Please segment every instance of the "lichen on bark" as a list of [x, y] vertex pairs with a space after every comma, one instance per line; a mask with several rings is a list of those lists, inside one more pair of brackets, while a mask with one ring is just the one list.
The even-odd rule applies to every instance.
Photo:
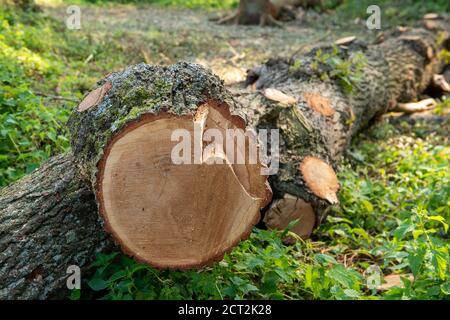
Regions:
[[73, 151], [78, 162], [87, 179], [95, 185], [98, 164], [109, 141], [116, 134], [126, 125], [133, 121], [138, 121], [143, 114], [150, 114], [169, 113], [175, 116], [191, 115], [193, 116], [198, 106], [209, 100], [213, 100], [219, 103], [227, 103], [231, 111], [236, 110], [230, 95], [223, 85], [223, 81], [199, 65], [182, 62], [166, 67], [148, 65], [143, 63], [129, 67], [122, 71], [111, 74], [99, 82], [99, 86], [108, 81], [112, 84], [111, 88], [100, 103], [96, 106], [82, 112], [73, 112], [68, 123], [70, 131]]

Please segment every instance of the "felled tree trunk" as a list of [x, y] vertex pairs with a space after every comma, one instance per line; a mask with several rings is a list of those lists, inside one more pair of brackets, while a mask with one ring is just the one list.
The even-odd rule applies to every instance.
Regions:
[[[280, 155], [280, 171], [269, 179], [276, 199], [266, 214], [265, 221], [270, 228], [285, 228], [294, 217], [301, 220], [294, 231], [304, 237], [309, 237], [313, 227], [324, 219], [329, 205], [338, 203], [337, 192], [339, 187], [335, 172], [340, 157], [353, 136], [382, 114], [403, 102], [417, 101], [420, 95], [428, 87], [434, 75], [444, 68], [438, 56], [439, 48], [434, 34], [422, 29], [393, 32], [382, 44], [368, 46], [349, 38], [350, 43], [318, 48], [303, 56], [286, 59], [272, 59], [250, 71], [246, 82], [256, 91], [249, 93], [247, 89], [235, 89], [236, 99], [247, 108], [252, 126], [268, 128], [279, 128], [281, 132]], [[348, 64], [347, 74], [335, 70]], [[312, 220], [311, 212], [316, 214]], [[349, 76], [358, 77], [352, 80]]]
[[[202, 266], [219, 259], [243, 238], [246, 238], [260, 218], [260, 210], [270, 202], [271, 195], [266, 176], [260, 174], [262, 162], [237, 164], [223, 154], [202, 149], [206, 143], [208, 130], [216, 130], [224, 135], [227, 129], [245, 130], [244, 116], [218, 78], [197, 65], [181, 63], [166, 68], [140, 64], [106, 78], [98, 89], [92, 92], [72, 115], [69, 124], [73, 149], [80, 171], [91, 184], [96, 196], [107, 230], [111, 232], [124, 251], [139, 260], [160, 268], [170, 268], [183, 269]], [[207, 163], [220, 160], [224, 165], [211, 165]], [[235, 141], [233, 148], [240, 148]], [[244, 153], [244, 149], [235, 152]]]
[[94, 196], [87, 184], [80, 180], [71, 154], [55, 156], [34, 173], [7, 187], [0, 190], [0, 299], [44, 299], [53, 296], [65, 287], [68, 266], [78, 265], [82, 271], [81, 276], [85, 276], [86, 267], [93, 261], [96, 252], [100, 252], [113, 246], [110, 236], [103, 230], [102, 223], [97, 214], [97, 207]]
[[[433, 33], [420, 29], [391, 35], [383, 44], [368, 46], [358, 42], [347, 43], [338, 50], [326, 47], [292, 59], [273, 59], [249, 73], [248, 88], [233, 88], [233, 96], [218, 78], [198, 65], [182, 63], [165, 68], [141, 64], [107, 76], [84, 100], [73, 113], [69, 122], [73, 154], [55, 157], [32, 175], [2, 190], [0, 194], [1, 267], [0, 292], [2, 298], [45, 298], [53, 295], [63, 284], [68, 265], [75, 264], [83, 268], [92, 260], [93, 253], [112, 245], [102, 228], [102, 223], [125, 252], [156, 267], [183, 269], [201, 266], [218, 259], [248, 234], [259, 218], [260, 208], [268, 206], [271, 196], [266, 184], [267, 176], [261, 175], [264, 164], [259, 161], [255, 163], [234, 164], [225, 154], [212, 150], [198, 154], [195, 148], [207, 142], [206, 129], [215, 129], [222, 133], [227, 129], [259, 128], [280, 129], [280, 167], [278, 173], [269, 178], [276, 198], [265, 217], [269, 227], [279, 227], [296, 218], [300, 218], [297, 234], [308, 236], [313, 226], [323, 219], [327, 207], [338, 202], [337, 161], [352, 137], [379, 115], [398, 103], [416, 99], [441, 67], [437, 54], [439, 45]], [[334, 73], [331, 61], [350, 62], [350, 73]], [[180, 149], [175, 148], [186, 133], [194, 140]], [[348, 81], [345, 77], [356, 73], [359, 68], [360, 78]], [[364, 56], [364, 64], [353, 59], [357, 52]], [[173, 164], [174, 156], [191, 164]], [[248, 151], [232, 143], [238, 154]], [[97, 217], [94, 194], [102, 219]], [[208, 165], [210, 161], [223, 161], [221, 165]], [[184, 129], [173, 136], [175, 129]]]

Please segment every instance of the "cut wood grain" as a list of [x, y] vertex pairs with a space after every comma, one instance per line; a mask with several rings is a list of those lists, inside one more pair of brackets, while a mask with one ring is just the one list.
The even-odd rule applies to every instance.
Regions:
[[[288, 194], [285, 194], [283, 199], [279, 199], [273, 202], [270, 208], [266, 213], [264, 218], [264, 222], [269, 229], [275, 229], [282, 230], [288, 227], [289, 224], [293, 221], [298, 220], [298, 222], [290, 231], [305, 239], [309, 238], [313, 230], [316, 221], [316, 217], [312, 206], [304, 200]], [[287, 243], [291, 243], [295, 242], [295, 239], [288, 235], [284, 240]]]

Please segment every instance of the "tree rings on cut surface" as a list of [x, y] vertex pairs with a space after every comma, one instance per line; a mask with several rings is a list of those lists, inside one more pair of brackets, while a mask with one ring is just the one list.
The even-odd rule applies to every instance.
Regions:
[[311, 156], [306, 156], [300, 165], [299, 169], [308, 187], [315, 196], [326, 200], [332, 204], [338, 203], [337, 192], [339, 189], [339, 183], [335, 172], [331, 166], [323, 160], [319, 158]]
[[[274, 202], [266, 213], [264, 218], [264, 222], [269, 229], [275, 229], [282, 230], [288, 227], [289, 223], [297, 219], [299, 220], [298, 222], [290, 231], [296, 234], [303, 239], [308, 239], [310, 236], [314, 227], [316, 219], [314, 211], [311, 205], [302, 199], [289, 194], [285, 194], [283, 199], [279, 199]], [[288, 243], [292, 243], [296, 240], [288, 236], [283, 240]]]
[[304, 93], [304, 98], [309, 107], [310, 107], [315, 111], [319, 113], [324, 116], [329, 116], [333, 115], [335, 111], [334, 110], [331, 106], [331, 105], [328, 99], [324, 97], [317, 93]]
[[[194, 144], [207, 128], [218, 131], [243, 125], [242, 119], [230, 114], [228, 108], [214, 103], [205, 103], [198, 107], [195, 115], [178, 116], [170, 113], [148, 114], [124, 126], [121, 130], [108, 144], [99, 166], [97, 197], [107, 230], [111, 232], [125, 253], [132, 255], [138, 260], [159, 268], [184, 269], [203, 266], [213, 261], [221, 259], [226, 252], [250, 234], [252, 228], [259, 220], [260, 210], [270, 199], [270, 190], [267, 184], [267, 176], [262, 176], [259, 171], [261, 164], [232, 165], [223, 152], [207, 155], [203, 162], [195, 163], [196, 156]], [[182, 141], [172, 138], [173, 130], [183, 130], [183, 138], [192, 138], [180, 154], [191, 162], [178, 164], [173, 162], [174, 147]], [[197, 129], [201, 131], [199, 135], [195, 133]]]
[[111, 88], [112, 84], [109, 81], [104, 84], [98, 88], [90, 92], [83, 100], [78, 106], [77, 111], [82, 112], [87, 110], [98, 105], [102, 100], [103, 98]]

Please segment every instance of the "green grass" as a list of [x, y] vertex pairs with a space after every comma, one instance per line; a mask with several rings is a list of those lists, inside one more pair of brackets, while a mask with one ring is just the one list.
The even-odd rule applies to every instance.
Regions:
[[68, 146], [68, 141], [64, 133], [64, 125], [69, 111], [65, 108], [55, 108], [44, 105], [42, 100], [32, 88], [34, 83], [45, 79], [49, 87], [55, 80], [55, 74], [61, 73], [63, 66], [55, 61], [50, 53], [44, 52], [45, 44], [40, 40], [42, 35], [51, 37], [53, 33], [42, 25], [37, 25], [26, 27], [11, 14], [0, 10], [0, 152], [0, 186], [3, 186], [34, 170], [44, 160], [52, 154], [66, 150]]
[[[70, 111], [88, 88], [98, 80], [100, 74], [105, 74], [108, 68], [123, 60], [112, 57], [109, 51], [115, 50], [108, 42], [96, 42], [88, 35], [83, 35], [66, 32], [64, 25], [48, 17], [44, 13], [20, 12], [6, 5], [0, 9], [0, 161], [0, 186], [6, 185], [32, 171], [51, 155], [68, 150], [69, 146], [65, 124]], [[88, 63], [89, 58], [97, 63]], [[61, 100], [57, 98], [68, 98]]]

